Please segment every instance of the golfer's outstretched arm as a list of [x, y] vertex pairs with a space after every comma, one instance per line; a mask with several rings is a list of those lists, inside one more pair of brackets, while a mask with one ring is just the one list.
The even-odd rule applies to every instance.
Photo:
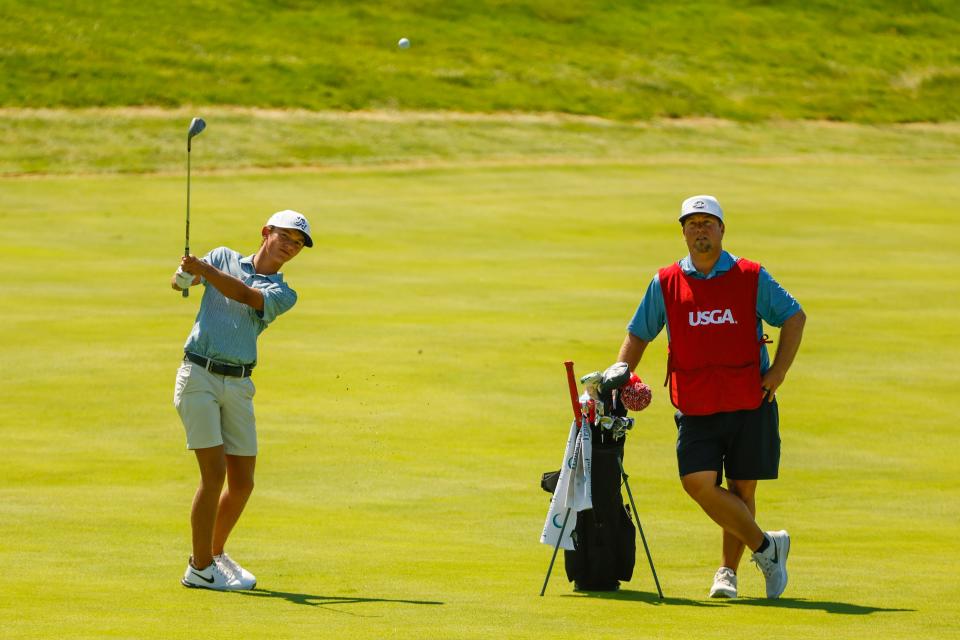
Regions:
[[186, 256], [181, 259], [181, 265], [184, 270], [197, 276], [202, 276], [226, 297], [247, 305], [258, 311], [264, 311], [264, 300], [263, 293], [257, 289], [248, 286], [238, 279], [193, 256]]
[[627, 362], [630, 371], [633, 371], [639, 363], [642, 357], [648, 342], [628, 332], [619, 352], [617, 362]]
[[787, 373], [793, 362], [801, 343], [806, 317], [804, 312], [800, 310], [785, 321], [781, 329], [776, 354], [770, 367], [762, 379], [762, 387], [768, 391], [768, 397], [771, 402], [777, 389], [783, 382]]

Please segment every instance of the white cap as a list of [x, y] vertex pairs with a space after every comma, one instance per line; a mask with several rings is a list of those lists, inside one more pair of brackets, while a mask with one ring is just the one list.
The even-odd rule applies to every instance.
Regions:
[[291, 210], [284, 210], [275, 213], [269, 218], [265, 225], [275, 227], [300, 230], [305, 236], [305, 246], [312, 247], [313, 243], [310, 232], [310, 225], [306, 217], [298, 212]]
[[715, 216], [722, 222], [724, 221], [722, 209], [718, 201], [715, 197], [708, 195], [698, 195], [685, 199], [681, 206], [681, 210], [679, 219], [682, 223], [683, 219], [688, 216], [697, 213], [703, 213]]

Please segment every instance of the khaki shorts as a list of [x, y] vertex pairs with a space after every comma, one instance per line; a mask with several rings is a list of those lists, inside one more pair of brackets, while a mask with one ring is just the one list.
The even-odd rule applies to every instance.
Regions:
[[201, 449], [223, 445], [226, 454], [244, 456], [257, 456], [257, 440], [253, 401], [255, 386], [250, 377], [240, 378], [215, 374], [194, 363], [184, 360], [178, 369], [174, 393], [174, 403], [185, 429], [188, 449]]

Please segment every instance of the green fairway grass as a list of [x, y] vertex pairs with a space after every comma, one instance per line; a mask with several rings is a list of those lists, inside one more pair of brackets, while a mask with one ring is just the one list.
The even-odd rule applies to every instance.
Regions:
[[[191, 245], [198, 254], [222, 244], [252, 253], [268, 214], [288, 206], [309, 215], [317, 244], [283, 269], [300, 302], [262, 336], [256, 380], [260, 449], [256, 490], [228, 550], [259, 577], [258, 590], [246, 593], [197, 592], [178, 585], [189, 551], [189, 506], [198, 476], [172, 403], [175, 368], [201, 296], [183, 299], [167, 284], [182, 248], [185, 189], [181, 145], [167, 146], [135, 176], [87, 144], [76, 174], [0, 179], [0, 246], [6, 259], [7, 324], [2, 344], [3, 468], [0, 474], [0, 636], [7, 638], [548, 638], [573, 635], [600, 638], [960, 638], [957, 445], [959, 256], [953, 237], [960, 186], [955, 129], [814, 129], [801, 136], [792, 126], [653, 128], [650, 154], [639, 152], [647, 137], [628, 128], [613, 158], [560, 145], [529, 157], [503, 143], [505, 156], [421, 152], [438, 165], [356, 166], [350, 171], [268, 171], [232, 158], [217, 120], [195, 144]], [[705, 597], [719, 560], [720, 532], [686, 495], [676, 477], [672, 410], [663, 391], [665, 335], [652, 344], [637, 371], [654, 389], [654, 401], [627, 440], [625, 463], [666, 599], [660, 603], [640, 547], [634, 578], [617, 594], [574, 594], [559, 562], [543, 599], [538, 596], [552, 549], [537, 543], [550, 498], [538, 486], [541, 472], [558, 468], [571, 413], [562, 362], [572, 358], [581, 374], [613, 362], [628, 322], [654, 270], [684, 255], [676, 207], [693, 192], [717, 194], [727, 213], [726, 249], [762, 262], [809, 314], [803, 347], [780, 393], [783, 451], [780, 481], [761, 483], [758, 495], [760, 525], [791, 532], [790, 583], [782, 600], [767, 601], [760, 574], [744, 561], [738, 601], [712, 601]], [[3, 173], [70, 174], [51, 152], [37, 169], [4, 151]], [[691, 135], [721, 144], [705, 154], [692, 147]], [[572, 136], [576, 123], [546, 128], [549, 135]]]
[[[875, 122], [948, 121], [960, 119], [960, 10], [953, 0], [777, 1], [692, 0], [680, 3], [545, 0], [381, 0], [358, 2], [279, 0], [131, 2], [101, 0], [95, 4], [44, 0], [8, 0], [0, 6], [0, 107], [167, 106], [225, 104], [263, 107], [347, 110], [370, 109], [559, 112], [629, 119], [664, 117], [714, 117], [750, 121], [772, 118]], [[401, 36], [412, 40], [408, 51], [395, 46]]]

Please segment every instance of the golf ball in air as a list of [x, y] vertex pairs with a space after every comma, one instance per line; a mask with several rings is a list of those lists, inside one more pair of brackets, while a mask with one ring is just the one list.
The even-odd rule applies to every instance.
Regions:
[[406, 49], [410, 47], [410, 41], [408, 38], [404, 37], [398, 41], [398, 47], [402, 49]]

